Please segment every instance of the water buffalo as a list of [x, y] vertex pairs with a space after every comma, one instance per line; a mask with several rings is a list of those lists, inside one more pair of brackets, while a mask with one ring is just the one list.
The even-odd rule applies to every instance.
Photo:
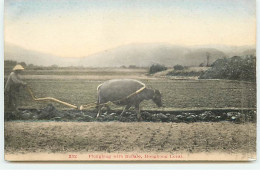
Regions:
[[111, 102], [117, 105], [125, 105], [125, 107], [120, 116], [124, 116], [123, 115], [127, 109], [128, 110], [131, 106], [134, 106], [137, 114], [137, 118], [141, 121], [140, 107], [140, 103], [144, 100], [148, 100], [152, 99], [155, 104], [159, 107], [162, 107], [161, 94], [159, 90], [151, 89], [146, 87], [145, 84], [139, 81], [131, 79], [114, 79], [105, 82], [101, 84], [97, 87], [97, 91], [98, 95], [97, 104], [98, 112], [97, 116], [98, 118], [101, 113], [101, 108], [104, 106], [109, 107], [106, 103], [110, 101]]

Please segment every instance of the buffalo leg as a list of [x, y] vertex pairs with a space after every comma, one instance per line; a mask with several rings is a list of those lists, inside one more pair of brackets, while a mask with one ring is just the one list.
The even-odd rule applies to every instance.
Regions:
[[137, 119], [140, 120], [142, 120], [140, 111], [140, 107], [139, 104], [136, 104], [135, 106], [135, 110], [137, 115]]
[[107, 112], [110, 112], [111, 110], [110, 106], [107, 104], [105, 105]]
[[102, 105], [98, 105], [98, 112], [96, 118], [98, 118], [100, 116], [102, 107], [104, 107]]
[[124, 114], [131, 106], [129, 103], [124, 109], [120, 115], [121, 118]]
[[106, 105], [99, 105], [97, 106], [98, 112], [96, 118], [97, 118], [101, 115], [103, 106], [105, 106], [107, 110], [108, 113], [111, 109], [108, 104], [104, 104]]

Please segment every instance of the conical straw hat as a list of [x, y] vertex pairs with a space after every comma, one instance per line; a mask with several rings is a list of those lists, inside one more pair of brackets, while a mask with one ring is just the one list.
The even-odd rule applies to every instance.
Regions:
[[20, 65], [16, 65], [13, 69], [13, 71], [20, 70], [24, 70], [24, 68]]

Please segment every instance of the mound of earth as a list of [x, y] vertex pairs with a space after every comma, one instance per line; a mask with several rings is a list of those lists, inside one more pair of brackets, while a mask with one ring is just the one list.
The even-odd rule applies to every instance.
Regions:
[[225, 79], [234, 80], [251, 81], [255, 82], [256, 80], [256, 57], [254, 56], [245, 56], [243, 57], [235, 56], [231, 58], [229, 58], [219, 59], [212, 64], [212, 68], [209, 69], [198, 78], [201, 79]]
[[[123, 117], [120, 116], [121, 111], [112, 111], [103, 113], [100, 117], [96, 118], [97, 111], [91, 111], [69, 110], [57, 110], [51, 103], [48, 106], [42, 109], [37, 110], [37, 109], [24, 110], [20, 110], [20, 112], [15, 114], [11, 113], [5, 113], [5, 121], [22, 120], [31, 120], [36, 121], [40, 120], [57, 121], [74, 121], [91, 122], [95, 121], [102, 122], [114, 121], [127, 122], [135, 122], [139, 121], [135, 112], [135, 111], [127, 111]], [[236, 110], [229, 110], [225, 111], [221, 110], [217, 110], [213, 111], [192, 111], [188, 112], [176, 111], [167, 111], [163, 112], [149, 111], [141, 111], [142, 121], [151, 122], [183, 122], [187, 123], [194, 122], [213, 122], [226, 121], [238, 123], [249, 122], [256, 122], [256, 112], [253, 110], [240, 111]]]

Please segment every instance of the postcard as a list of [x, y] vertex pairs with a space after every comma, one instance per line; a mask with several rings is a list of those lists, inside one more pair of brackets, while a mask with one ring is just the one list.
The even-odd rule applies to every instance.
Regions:
[[4, 24], [4, 128], [5, 160], [10, 161], [131, 161], [172, 161], [256, 161], [256, 5], [256, 0], [141, 0], [61, 0], [5, 0]]

